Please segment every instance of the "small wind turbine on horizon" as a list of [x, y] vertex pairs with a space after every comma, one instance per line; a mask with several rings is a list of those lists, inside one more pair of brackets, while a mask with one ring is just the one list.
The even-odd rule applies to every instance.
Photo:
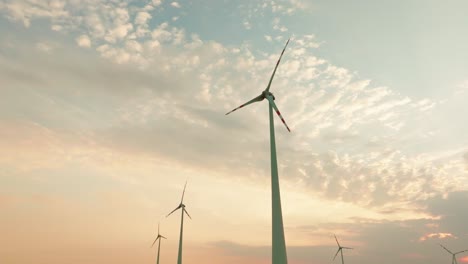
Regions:
[[341, 253], [342, 264], [344, 264], [343, 249], [354, 249], [352, 248], [346, 247], [342, 247], [338, 241], [336, 235], [334, 235], [336, 242], [338, 246], [338, 249], [333, 259], [333, 262], [340, 251]]
[[449, 253], [452, 255], [452, 264], [458, 264], [456, 257], [456, 255], [464, 252], [468, 252], [468, 250], [465, 250], [454, 253], [449, 250], [445, 247], [443, 245], [439, 244], [442, 248], [443, 248]]
[[151, 246], [152, 248], [154, 244], [155, 244], [157, 240], [159, 240], [158, 244], [157, 261], [156, 263], [159, 264], [160, 251], [161, 243], [162, 238], [167, 239], [167, 238], [161, 235], [160, 232], [160, 225], [158, 222], [158, 234], [156, 238]]
[[191, 217], [185, 208], [185, 205], [183, 204], [183, 200], [187, 183], [187, 180], [186, 182], [183, 191], [181, 201], [179, 205], [171, 212], [165, 217], [167, 217], [177, 210], [180, 209], [182, 209], [181, 214], [181, 218], [180, 235], [179, 240], [178, 257], [177, 264], [182, 264], [182, 249], [183, 233], [184, 213], [191, 219]]
[[290, 40], [288, 39], [277, 62], [266, 89], [258, 96], [225, 114], [227, 115], [243, 107], [253, 103], [262, 101], [266, 98], [268, 102], [269, 112], [270, 142], [271, 162], [271, 182], [272, 204], [272, 264], [287, 264], [287, 256], [284, 233], [282, 214], [281, 204], [279, 183], [276, 150], [274, 125], [273, 112], [273, 108], [289, 132], [290, 130], [277, 107], [274, 101], [275, 99], [274, 95], [269, 91], [275, 74], [284, 52]]

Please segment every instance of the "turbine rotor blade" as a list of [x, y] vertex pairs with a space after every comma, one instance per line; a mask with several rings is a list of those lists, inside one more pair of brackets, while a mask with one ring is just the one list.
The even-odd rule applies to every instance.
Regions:
[[186, 179], [186, 183], [185, 183], [183, 191], [181, 201], [181, 203], [182, 205], [183, 201], [184, 196], [187, 183], [187, 181]]
[[191, 220], [192, 218], [191, 217], [185, 208], [183, 210], [187, 215]]
[[160, 237], [166, 239], [168, 239], [166, 237], [162, 236]]
[[236, 108], [225, 114], [226, 115], [227, 115], [239, 109], [255, 102], [261, 101], [265, 98], [264, 97], [262, 94], [245, 103]]
[[341, 247], [344, 249], [351, 249], [352, 250], [354, 248], [345, 247]]
[[338, 246], [341, 248], [340, 244], [339, 243], [335, 234], [334, 235], [335, 239]]
[[151, 246], [152, 248], [155, 243], [159, 238], [159, 236], [157, 237], [156, 238], [152, 244]]
[[271, 97], [268, 97], [268, 99], [270, 103], [276, 112], [276, 113], [279, 117], [289, 132], [291, 132], [291, 131], [285, 121], [277, 107], [274, 102], [272, 98], [271, 100]]
[[442, 245], [440, 243], [439, 245], [443, 248], [448, 252], [451, 254], [454, 254], [452, 252]]
[[181, 205], [180, 205], [172, 211], [167, 215], [165, 216], [167, 217], [173, 213], [180, 208], [181, 208]]
[[334, 261], [339, 252], [340, 252], [341, 248], [339, 248], [334, 257], [332, 261]]
[[464, 251], [460, 251], [453, 254], [459, 254], [465, 252], [467, 252], [468, 250], [462, 250]]
[[266, 91], [269, 91], [271, 84], [277, 69], [282, 57], [285, 50], [290, 40], [289, 38], [285, 45], [277, 62], [273, 72], [269, 81], [268, 85], [266, 89]]

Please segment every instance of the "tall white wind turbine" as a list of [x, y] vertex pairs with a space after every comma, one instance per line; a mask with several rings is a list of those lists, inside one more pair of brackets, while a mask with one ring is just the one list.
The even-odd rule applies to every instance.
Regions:
[[160, 232], [160, 225], [158, 222], [158, 234], [156, 238], [151, 246], [152, 248], [153, 246], [156, 242], [157, 241], [159, 240], [158, 244], [157, 259], [156, 263], [159, 264], [160, 251], [161, 243], [162, 238], [167, 239], [167, 238], [161, 235]]
[[341, 252], [341, 256], [342, 264], [344, 264], [343, 249], [351, 249], [353, 248], [346, 247], [342, 247], [338, 241], [336, 235], [334, 235], [336, 242], [338, 246], [338, 249], [333, 259], [333, 262], [340, 251]]
[[179, 240], [178, 257], [177, 264], [182, 264], [182, 250], [183, 232], [184, 214], [188, 214], [187, 215], [191, 220], [191, 217], [185, 208], [185, 206], [183, 203], [184, 196], [187, 183], [187, 180], [186, 182], [183, 191], [181, 201], [179, 205], [172, 211], [165, 217], [167, 217], [177, 210], [180, 209], [181, 209], [181, 218], [180, 235]]
[[271, 166], [271, 184], [272, 206], [272, 264], [287, 264], [287, 256], [284, 233], [282, 214], [280, 194], [276, 149], [274, 125], [273, 110], [274, 110], [290, 133], [290, 130], [277, 107], [274, 101], [275, 97], [270, 91], [271, 84], [283, 54], [289, 42], [289, 38], [283, 49], [274, 69], [266, 89], [258, 96], [243, 104], [227, 113], [225, 114], [227, 115], [247, 105], [267, 99], [268, 103], [269, 111], [270, 144]]

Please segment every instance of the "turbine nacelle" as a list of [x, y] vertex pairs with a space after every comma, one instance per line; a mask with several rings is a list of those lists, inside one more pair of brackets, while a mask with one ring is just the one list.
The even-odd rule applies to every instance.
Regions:
[[273, 99], [274, 101], [275, 99], [275, 95], [274, 97], [273, 93], [270, 92], [266, 90], [264, 91], [263, 91], [261, 95], [264, 97], [262, 98], [268, 98], [270, 95]]

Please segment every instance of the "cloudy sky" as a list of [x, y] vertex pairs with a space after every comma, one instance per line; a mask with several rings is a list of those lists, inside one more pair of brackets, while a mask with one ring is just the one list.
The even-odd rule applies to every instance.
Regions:
[[[468, 32], [468, 4], [465, 0], [359, 1], [315, 0], [180, 0], [0, 0], [0, 263], [154, 263], [156, 250], [150, 247], [161, 219], [161, 232], [169, 239], [163, 241], [161, 263], [175, 262], [177, 253], [179, 214], [163, 217], [178, 205], [184, 183], [188, 179], [185, 203], [193, 219], [185, 222], [184, 263], [271, 263], [271, 214], [268, 121], [268, 108], [265, 101], [225, 116], [226, 112], [257, 95], [264, 89], [285, 41], [292, 37], [271, 88], [278, 106], [292, 131], [288, 132], [276, 117], [278, 157], [286, 241], [289, 264], [330, 263], [337, 248], [332, 234], [353, 250], [345, 252], [346, 263], [418, 263], [423, 264], [448, 263], [452, 257], [437, 244], [441, 243], [453, 251], [468, 249]], [[468, 254], [460, 254], [459, 262], [468, 263]]]

